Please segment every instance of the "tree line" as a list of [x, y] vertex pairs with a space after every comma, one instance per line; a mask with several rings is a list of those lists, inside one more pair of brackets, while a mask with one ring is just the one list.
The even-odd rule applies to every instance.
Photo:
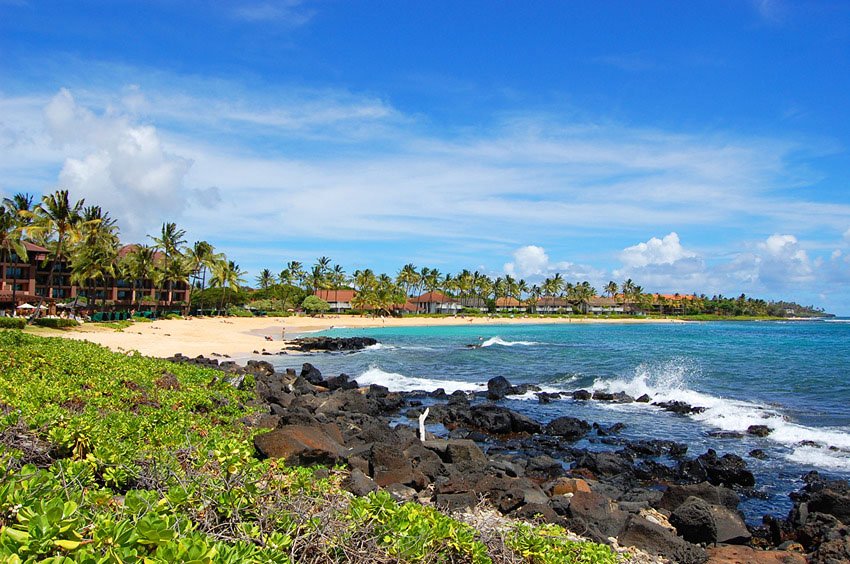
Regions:
[[[185, 231], [172, 222], [164, 222], [158, 235], [148, 235], [148, 242], [131, 245], [123, 254], [116, 220], [98, 205], [86, 205], [84, 198], [73, 202], [67, 190], [58, 190], [35, 201], [34, 196], [20, 192], [0, 204], [0, 271], [5, 284], [8, 264], [14, 255], [27, 261], [26, 241], [48, 248], [50, 264], [47, 296], [52, 296], [65, 274], [56, 267], [67, 261], [71, 280], [89, 300], [96, 296], [97, 288], [117, 279], [127, 282], [136, 308], [151, 300], [143, 295], [147, 283], [154, 291], [153, 307], [163, 300], [171, 308], [174, 286], [184, 284], [196, 290], [191, 295], [192, 307], [224, 309], [228, 305], [250, 302], [256, 309], [281, 310], [300, 308], [319, 311], [328, 305], [321, 300], [308, 299], [320, 289], [332, 295], [342, 290], [355, 290], [352, 306], [356, 310], [389, 313], [399, 310], [410, 297], [438, 291], [469, 309], [494, 311], [500, 299], [515, 300], [516, 307], [535, 313], [539, 304], [561, 300], [563, 310], [581, 312], [581, 306], [601, 293], [589, 281], [569, 282], [558, 272], [535, 284], [511, 275], [493, 277], [465, 269], [456, 274], [442, 273], [439, 269], [406, 264], [393, 276], [361, 268], [348, 275], [342, 266], [323, 255], [310, 266], [290, 260], [278, 274], [265, 267], [256, 278], [257, 290], [246, 288], [246, 272], [207, 241], [196, 241], [188, 246]], [[777, 316], [822, 314], [822, 310], [789, 302], [770, 302], [741, 295], [734, 298], [688, 294], [670, 299], [647, 293], [630, 278], [620, 283], [612, 280], [603, 286], [601, 295], [616, 299], [629, 310], [660, 313], [705, 314], [728, 316]]]

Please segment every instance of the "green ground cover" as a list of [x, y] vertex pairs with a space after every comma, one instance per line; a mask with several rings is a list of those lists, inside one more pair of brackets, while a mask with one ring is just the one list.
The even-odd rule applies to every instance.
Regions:
[[344, 469], [288, 467], [279, 460], [257, 460], [251, 439], [255, 430], [241, 421], [255, 410], [252, 389], [237, 389], [221, 372], [134, 355], [116, 354], [94, 344], [0, 330], [0, 562], [100, 563], [135, 562], [239, 563], [244, 562], [561, 562], [606, 563], [617, 561], [608, 547], [569, 541], [560, 527], [512, 525], [483, 541], [478, 531], [425, 505], [395, 502], [384, 492], [356, 499], [340, 487], [347, 474]]

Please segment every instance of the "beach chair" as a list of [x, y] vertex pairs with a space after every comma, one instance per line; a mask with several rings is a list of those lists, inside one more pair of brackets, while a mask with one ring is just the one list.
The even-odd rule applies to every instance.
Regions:
[[93, 314], [91, 318], [92, 322], [101, 322], [104, 320], [103, 317], [103, 313], [99, 312]]

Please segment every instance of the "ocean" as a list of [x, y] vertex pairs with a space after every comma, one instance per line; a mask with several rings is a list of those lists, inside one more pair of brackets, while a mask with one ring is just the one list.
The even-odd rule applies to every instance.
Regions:
[[[362, 385], [380, 384], [397, 391], [424, 390], [484, 390], [489, 378], [502, 375], [514, 384], [532, 383], [547, 391], [599, 390], [624, 391], [636, 398], [646, 392], [656, 401], [678, 400], [706, 408], [705, 412], [682, 417], [648, 404], [612, 404], [564, 399], [541, 405], [532, 393], [502, 403], [543, 423], [565, 414], [603, 425], [626, 424], [618, 435], [626, 439], [672, 439], [687, 444], [690, 458], [709, 449], [741, 455], [757, 478], [756, 493], [740, 504], [749, 522], [758, 523], [764, 513], [784, 517], [791, 505], [788, 494], [802, 486], [801, 476], [812, 469], [834, 477], [850, 478], [850, 319], [805, 321], [703, 322], [672, 324], [598, 324], [506, 325], [349, 329], [339, 327], [321, 334], [336, 337], [371, 336], [381, 343], [354, 354], [319, 354], [306, 357], [271, 357], [278, 368], [300, 368], [301, 362], [311, 362], [326, 375], [349, 374]], [[719, 431], [745, 431], [751, 425], [766, 425], [773, 431], [766, 437], [723, 438], [711, 435]], [[600, 450], [620, 448], [592, 441], [593, 435], [575, 445]], [[765, 451], [764, 460], [748, 455], [754, 448]], [[481, 348], [467, 348], [467, 344], [482, 343]]]

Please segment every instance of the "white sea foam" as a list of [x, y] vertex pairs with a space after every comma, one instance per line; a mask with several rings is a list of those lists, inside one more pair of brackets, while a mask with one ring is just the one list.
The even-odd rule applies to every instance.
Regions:
[[794, 449], [790, 454], [786, 455], [786, 459], [800, 464], [814, 466], [833, 470], [846, 471], [850, 468], [850, 452], [829, 450], [822, 448], [807, 446], [801, 446]]
[[[635, 398], [648, 393], [653, 402], [682, 401], [694, 406], [705, 407], [705, 412], [690, 415], [691, 418], [713, 428], [726, 431], [745, 432], [752, 425], [765, 425], [772, 431], [766, 438], [793, 450], [788, 459], [807, 464], [850, 471], [850, 433], [847, 429], [810, 427], [791, 422], [778, 408], [750, 402], [716, 396], [691, 389], [687, 384], [689, 378], [696, 378], [699, 374], [699, 367], [683, 359], [650, 365], [643, 364], [637, 367], [632, 379], [597, 379], [591, 389], [613, 392], [624, 391]], [[804, 442], [816, 443], [820, 446], [799, 446]], [[827, 447], [835, 447], [839, 450], [831, 450]], [[632, 407], [638, 404], [627, 404]]]
[[387, 345], [382, 343], [378, 343], [371, 345], [367, 346], [362, 350], [367, 351], [390, 350], [396, 349], [396, 347], [391, 345]]
[[530, 341], [506, 341], [497, 336], [485, 340], [481, 343], [480, 347], [488, 347], [496, 345], [509, 347], [518, 346], [529, 346], [538, 345], [538, 342]]
[[470, 391], [478, 391], [486, 389], [486, 384], [408, 376], [399, 373], [387, 372], [373, 365], [354, 379], [361, 385], [379, 384], [386, 387], [393, 391], [408, 391], [421, 390], [432, 391], [438, 388], [443, 388], [448, 394], [457, 390]]

